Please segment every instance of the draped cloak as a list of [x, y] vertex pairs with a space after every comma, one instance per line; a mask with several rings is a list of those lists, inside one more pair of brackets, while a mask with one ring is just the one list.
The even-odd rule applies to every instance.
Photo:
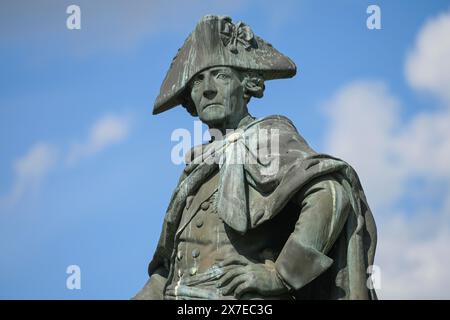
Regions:
[[[284, 248], [294, 254], [289, 271], [300, 274], [309, 273], [308, 283], [301, 283], [293, 289], [297, 298], [321, 299], [377, 299], [371, 284], [367, 268], [373, 265], [376, 243], [376, 226], [359, 179], [354, 169], [344, 161], [328, 155], [316, 153], [301, 136], [290, 120], [282, 116], [275, 115], [251, 121], [224, 138], [192, 149], [187, 156], [187, 164], [170, 201], [164, 220], [161, 235], [152, 260], [149, 265], [150, 276], [161, 267], [170, 270], [174, 260], [177, 242], [176, 236], [187, 197], [194, 195], [203, 183], [218, 171], [220, 176], [217, 198], [217, 214], [229, 227], [243, 235], [263, 224], [269, 223], [293, 199], [294, 195], [309, 183], [318, 178], [332, 176], [340, 182], [350, 200], [351, 207], [337, 238], [322, 253], [316, 253], [319, 263], [313, 262], [311, 257], [296, 259], [294, 249]], [[330, 282], [337, 290], [327, 290]]]

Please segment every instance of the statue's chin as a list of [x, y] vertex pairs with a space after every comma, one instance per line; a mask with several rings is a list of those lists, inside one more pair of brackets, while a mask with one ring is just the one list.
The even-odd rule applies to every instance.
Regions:
[[204, 109], [200, 117], [200, 121], [201, 120], [209, 126], [219, 126], [224, 123], [226, 117], [225, 116], [225, 110], [224, 106], [220, 105], [211, 105]]

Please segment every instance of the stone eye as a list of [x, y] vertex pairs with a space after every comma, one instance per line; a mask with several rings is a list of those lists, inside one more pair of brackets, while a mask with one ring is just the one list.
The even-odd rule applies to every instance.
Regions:
[[195, 77], [192, 83], [192, 87], [194, 87], [200, 84], [204, 78], [204, 76], [202, 75], [197, 75], [199, 76]]
[[220, 73], [215, 77], [218, 79], [225, 80], [229, 78], [230, 77], [226, 74], [224, 73]]

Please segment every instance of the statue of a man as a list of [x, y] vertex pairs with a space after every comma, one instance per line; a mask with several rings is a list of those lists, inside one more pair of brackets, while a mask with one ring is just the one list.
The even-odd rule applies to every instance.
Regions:
[[254, 35], [250, 27], [242, 23], [233, 24], [229, 17], [208, 15], [202, 18], [175, 57], [163, 83], [152, 113], [157, 114], [181, 104], [194, 116], [198, 116], [210, 129], [212, 139], [209, 143], [194, 147], [187, 155], [187, 164], [171, 199], [164, 221], [161, 236], [154, 256], [149, 266], [150, 279], [141, 291], [136, 295], [135, 299], [376, 299], [376, 294], [369, 284], [367, 268], [373, 264], [376, 242], [376, 227], [357, 174], [346, 162], [330, 156], [316, 153], [299, 134], [290, 120], [282, 116], [270, 116], [257, 120], [249, 114], [247, 106], [252, 97], [262, 98], [266, 80], [293, 77], [296, 72], [295, 64], [262, 39]]

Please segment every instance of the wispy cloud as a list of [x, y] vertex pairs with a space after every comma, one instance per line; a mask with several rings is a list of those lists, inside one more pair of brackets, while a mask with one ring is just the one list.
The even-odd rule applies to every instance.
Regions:
[[130, 130], [130, 117], [128, 116], [106, 115], [98, 120], [91, 128], [87, 139], [83, 142], [72, 145], [67, 156], [67, 165], [73, 165], [85, 158], [100, 152], [112, 145], [122, 141], [128, 137]]
[[[339, 90], [326, 105], [331, 126], [326, 135], [327, 151], [350, 162], [359, 173], [378, 224], [379, 234], [378, 252], [375, 263], [381, 267], [382, 275], [382, 287], [379, 293], [382, 298], [450, 298], [450, 276], [447, 270], [450, 259], [445, 258], [450, 236], [450, 217], [448, 213], [450, 200], [450, 173], [448, 167], [450, 160], [450, 115], [448, 111], [418, 114], [407, 123], [401, 122], [400, 103], [381, 82], [360, 81], [351, 84]], [[432, 188], [428, 191], [426, 185], [439, 185], [439, 192]], [[412, 183], [416, 180], [420, 181], [421, 187], [418, 191]]]
[[379, 246], [376, 264], [381, 267], [382, 277], [380, 296], [385, 299], [450, 299], [450, 277], [448, 273], [448, 266], [450, 262], [448, 247], [450, 240], [450, 225], [449, 207], [443, 206], [436, 210], [428, 208], [423, 211], [414, 209], [413, 212], [384, 212], [390, 216], [380, 221]]
[[[415, 49], [409, 53], [405, 66], [405, 74], [413, 88], [427, 91], [444, 101], [444, 107], [418, 113], [407, 121], [402, 121], [401, 114], [402, 105], [382, 81], [356, 81], [338, 90], [325, 106], [331, 125], [325, 138], [328, 151], [350, 162], [359, 172], [379, 226], [379, 245], [375, 263], [381, 267], [382, 279], [380, 294], [381, 298], [450, 298], [450, 283], [448, 245], [450, 238], [450, 67], [449, 59], [450, 53], [450, 11], [429, 21], [419, 32]], [[420, 189], [415, 186], [414, 181], [420, 181]]]
[[407, 79], [413, 87], [433, 93], [450, 103], [450, 16], [450, 12], [448, 11], [428, 21], [419, 33], [416, 42], [414, 49], [409, 53], [406, 65], [405, 71]]
[[129, 135], [131, 127], [131, 116], [105, 115], [96, 121], [89, 131], [87, 139], [81, 143], [73, 144], [65, 155], [59, 150], [64, 150], [47, 142], [40, 142], [32, 145], [25, 155], [14, 161], [13, 167], [14, 173], [12, 185], [9, 192], [5, 195], [0, 197], [0, 208], [5, 209], [13, 207], [26, 197], [28, 194], [36, 192], [50, 172], [63, 161], [71, 167], [80, 162], [81, 160], [94, 155], [103, 151], [109, 147], [125, 140]]
[[[439, 99], [444, 105], [420, 112], [407, 121], [401, 121], [401, 103], [381, 81], [357, 81], [342, 88], [331, 98], [325, 107], [332, 126], [325, 136], [328, 151], [349, 161], [359, 172], [378, 223], [379, 235], [378, 251], [375, 263], [381, 267], [382, 279], [380, 294], [381, 298], [450, 298], [450, 284], [448, 244], [450, 240], [450, 62], [450, 11], [427, 22], [418, 34], [415, 47], [408, 55], [405, 65], [405, 76], [414, 89], [427, 91]], [[420, 181], [420, 188], [414, 185], [414, 181]]]
[[365, 183], [365, 187], [370, 201], [376, 209], [388, 206], [399, 197], [402, 192], [405, 173], [400, 163], [393, 162], [397, 153], [392, 138], [400, 124], [399, 101], [390, 95], [385, 85], [381, 82], [372, 82], [358, 81], [341, 88], [330, 100], [326, 105], [325, 109], [330, 120], [330, 124], [326, 137], [326, 149], [331, 153], [348, 160], [357, 170]]
[[25, 155], [15, 161], [13, 167], [14, 171], [14, 175], [12, 187], [9, 193], [0, 199], [0, 207], [7, 207], [17, 204], [28, 192], [35, 192], [42, 182], [45, 177], [47, 176], [57, 163], [58, 152], [56, 147], [46, 143], [37, 143], [31, 147]]

